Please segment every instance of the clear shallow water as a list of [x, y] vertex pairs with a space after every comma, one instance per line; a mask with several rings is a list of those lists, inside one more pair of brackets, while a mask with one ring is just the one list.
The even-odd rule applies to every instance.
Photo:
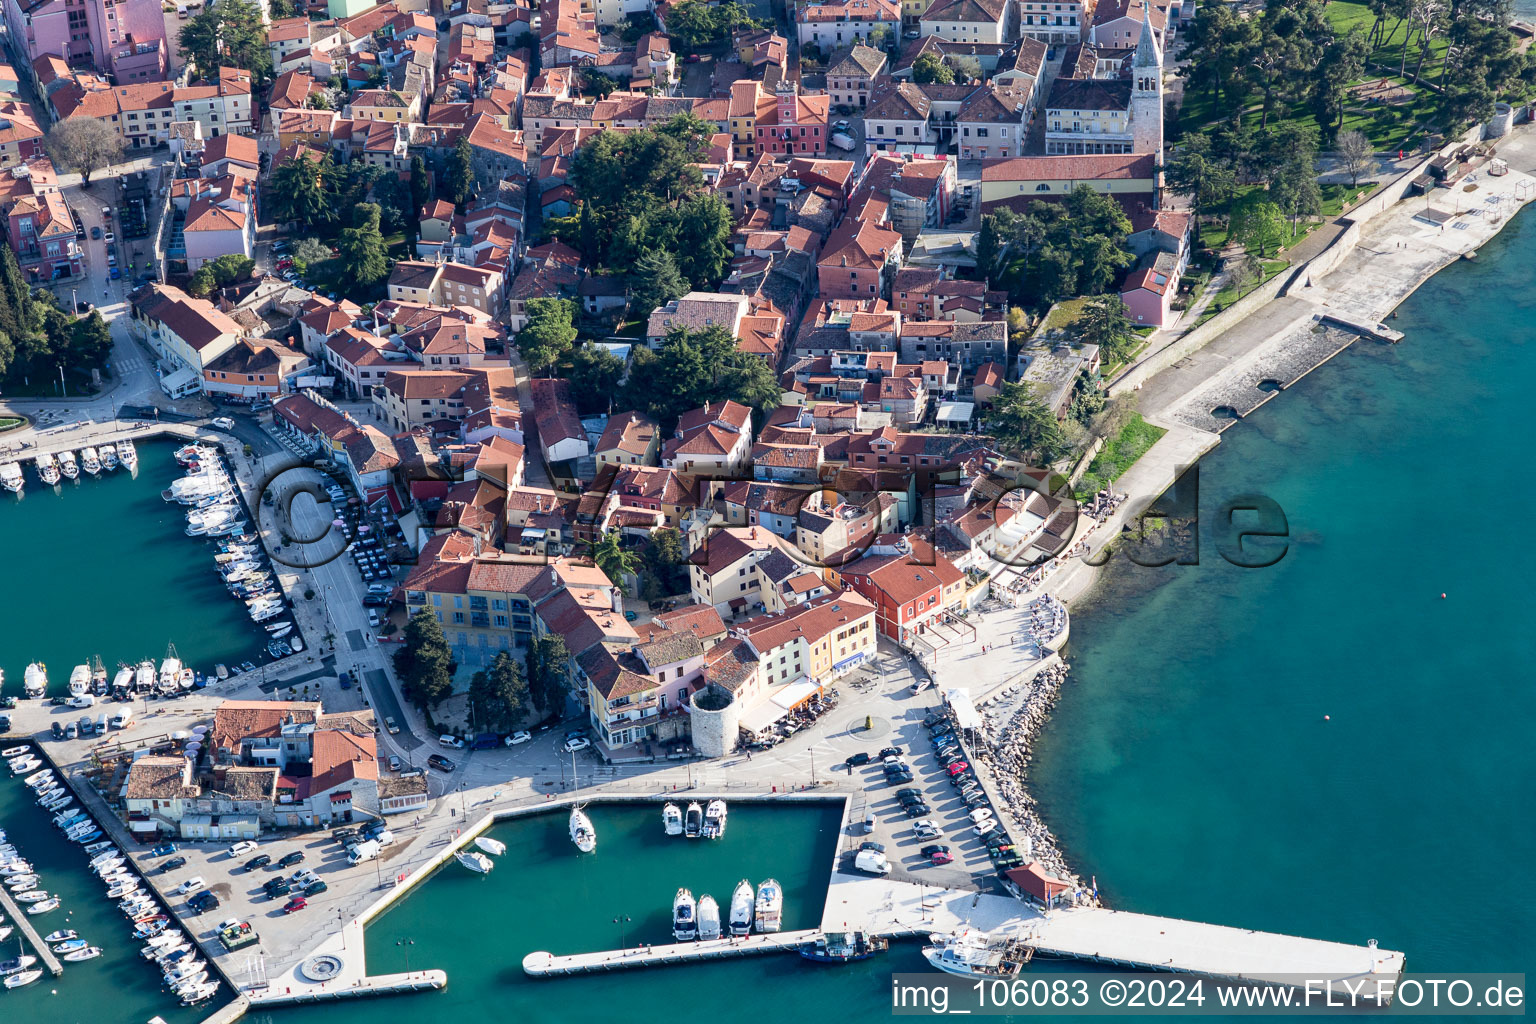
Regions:
[[28, 465], [24, 497], [0, 492], [0, 580], [7, 598], [4, 624], [0, 628], [0, 669], [5, 670], [5, 694], [20, 694], [26, 665], [39, 659], [47, 665], [51, 694], [66, 693], [71, 668], [99, 654], [112, 677], [119, 663], [163, 658], [171, 641], [184, 662], [207, 673], [219, 662], [261, 661], [262, 632], [224, 589], [214, 569], [209, 541], [185, 536], [185, 507], [163, 501], [160, 494], [181, 472], [172, 456], [175, 446], [167, 442], [138, 444], [139, 464], [136, 478], [121, 470], [45, 488]]

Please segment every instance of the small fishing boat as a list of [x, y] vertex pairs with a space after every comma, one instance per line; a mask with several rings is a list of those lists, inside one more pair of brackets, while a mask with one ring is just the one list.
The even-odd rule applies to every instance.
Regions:
[[181, 1001], [183, 1005], [192, 1006], [206, 1001], [214, 996], [219, 990], [219, 985], [215, 983], [203, 983], [194, 986], [182, 996]]
[[39, 969], [31, 969], [4, 977], [4, 984], [6, 988], [11, 989], [22, 987], [36, 982], [42, 977], [43, 971]]
[[721, 919], [718, 905], [712, 896], [705, 894], [699, 899], [697, 909], [698, 915], [697, 930], [698, 938], [702, 940], [717, 939], [721, 937]]
[[888, 946], [887, 940], [862, 931], [831, 932], [819, 937], [811, 945], [802, 947], [798, 951], [803, 958], [819, 963], [840, 964], [868, 959], [885, 950]]
[[19, 891], [26, 891], [34, 888], [39, 880], [39, 876], [35, 874], [16, 875], [5, 879], [5, 884], [8, 889]]
[[106, 850], [114, 849], [114, 845], [109, 841], [103, 841], [90, 844], [84, 847], [85, 853], [93, 855], [98, 854]]
[[73, 667], [68, 684], [70, 696], [82, 696], [89, 692], [91, 687], [91, 674], [90, 665], [82, 664]]
[[35, 662], [28, 664], [24, 674], [24, 691], [27, 697], [35, 699], [43, 696], [47, 689], [48, 682], [45, 663], [40, 662]]
[[727, 806], [725, 801], [718, 799], [712, 799], [707, 806], [702, 833], [702, 838], [718, 839], [723, 837], [725, 833], [727, 817]]
[[74, 452], [64, 451], [57, 454], [60, 471], [65, 479], [76, 480], [79, 476], [79, 466]]
[[2, 463], [0, 467], [0, 484], [5, 490], [19, 494], [23, 491], [25, 483], [23, 474], [20, 466], [14, 463]]
[[115, 444], [109, 443], [98, 446], [98, 454], [103, 469], [109, 471], [115, 470], [119, 464], [119, 458]]
[[53, 948], [53, 952], [57, 954], [63, 954], [86, 948], [88, 944], [86, 940], [78, 938], [72, 938], [56, 944]]
[[[37, 789], [44, 781], [48, 781], [52, 776], [53, 770], [51, 768], [41, 770], [30, 775], [25, 779], [25, 783], [30, 787]], [[19, 756], [7, 752], [4, 756], [8, 758], [12, 756]], [[27, 748], [11, 748], [14, 749], [21, 749], [24, 753], [27, 752]]]
[[145, 920], [137, 926], [132, 936], [137, 939], [149, 938], [160, 934], [165, 928], [168, 920], [163, 914], [158, 916]]
[[222, 682], [229, 678], [229, 669], [222, 663], [215, 665], [215, 674], [217, 679]]
[[455, 857], [460, 864], [477, 873], [488, 874], [494, 867], [494, 863], [485, 854], [477, 852], [461, 852], [455, 853]]
[[82, 834], [74, 835], [69, 837], [74, 841], [82, 844], [92, 842], [101, 838], [103, 834], [100, 829], [93, 826], [89, 831]]
[[101, 472], [102, 465], [95, 447], [85, 447], [80, 454], [81, 466], [86, 473], [95, 476]]
[[480, 836], [475, 839], [475, 845], [481, 850], [487, 853], [497, 856], [503, 855], [506, 851], [506, 846], [501, 842], [488, 837]]
[[44, 937], [44, 941], [51, 944], [64, 942], [78, 938], [78, 934], [75, 930], [55, 930]]
[[63, 961], [74, 962], [79, 962], [89, 960], [98, 957], [103, 953], [101, 947], [89, 946], [65, 953], [62, 957]]
[[37, 456], [34, 461], [40, 479], [47, 485], [51, 486], [60, 483], [61, 473], [57, 461], [53, 455], [48, 453], [44, 453]]
[[117, 452], [120, 464], [131, 472], [136, 468], [138, 460], [136, 449], [132, 441], [125, 439], [117, 443]]
[[687, 809], [684, 828], [684, 835], [688, 838], [697, 838], [702, 834], [703, 820], [703, 807], [697, 802], [689, 802]]
[[673, 913], [673, 935], [679, 941], [694, 941], [697, 937], [696, 903], [692, 894], [687, 888], [679, 888], [674, 898]]
[[31, 748], [27, 745], [19, 745], [6, 748], [0, 751], [0, 756], [9, 759], [25, 756], [31, 753]]
[[760, 883], [758, 887], [755, 905], [755, 924], [760, 933], [779, 932], [782, 920], [783, 894], [780, 884], [774, 879], [770, 878]]
[[949, 934], [935, 934], [930, 936], [931, 945], [922, 949], [922, 954], [933, 967], [946, 973], [962, 976], [986, 978], [1009, 978], [1017, 975], [1029, 957], [1029, 950], [1022, 943], [1004, 938], [994, 939], [984, 932], [965, 930]]
[[60, 906], [60, 900], [54, 896], [44, 901], [35, 903], [28, 907], [27, 911], [28, 915], [34, 916], [43, 914], [56, 909]]
[[754, 889], [747, 879], [742, 879], [734, 889], [730, 905], [729, 924], [730, 934], [738, 937], [750, 934], [753, 921]]
[[50, 894], [45, 890], [34, 889], [13, 894], [13, 899], [19, 903], [30, 903], [44, 901], [50, 899]]
[[682, 811], [675, 803], [667, 803], [663, 810], [663, 817], [664, 831], [667, 836], [674, 836], [681, 835], [684, 829]]

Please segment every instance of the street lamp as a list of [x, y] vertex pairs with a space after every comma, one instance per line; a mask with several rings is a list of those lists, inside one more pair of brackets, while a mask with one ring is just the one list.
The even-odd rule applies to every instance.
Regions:
[[620, 926], [621, 930], [621, 949], [627, 949], [627, 925], [633, 920], [628, 916], [624, 915], [620, 915], [613, 918], [613, 923]]
[[404, 939], [396, 940], [395, 945], [404, 949], [406, 972], [408, 975], [410, 971], [409, 962], [409, 948], [414, 945], [414, 940], [408, 938]]

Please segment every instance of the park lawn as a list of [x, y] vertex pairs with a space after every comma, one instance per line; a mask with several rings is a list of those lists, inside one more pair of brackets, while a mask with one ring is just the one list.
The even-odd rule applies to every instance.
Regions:
[[[1312, 220], [1303, 220], [1292, 226], [1287, 221], [1287, 230], [1279, 243], [1286, 248], [1294, 246], [1321, 224], [1339, 216], [1347, 203], [1373, 188], [1368, 182], [1352, 186], [1340, 183], [1319, 185], [1322, 201], [1320, 217]], [[1226, 223], [1201, 225], [1199, 242], [1201, 246], [1218, 251], [1228, 243], [1228, 228]], [[1241, 185], [1227, 202], [1212, 210], [1211, 214], [1227, 218], [1239, 207], [1248, 196], [1264, 190], [1262, 185]]]
[[1121, 370], [1130, 365], [1145, 351], [1156, 328], [1150, 327], [1134, 328], [1137, 337], [1137, 341], [1123, 359], [1112, 361], [1102, 366], [1100, 370], [1100, 377], [1107, 381], [1112, 380]]
[[1240, 299], [1288, 268], [1290, 264], [1289, 260], [1279, 259], [1261, 260], [1263, 271], [1262, 278], [1245, 286], [1241, 295], [1230, 282], [1221, 289], [1199, 317], [1193, 327], [1199, 326]]
[[1089, 498], [1107, 486], [1109, 482], [1120, 477], [1166, 433], [1166, 429], [1147, 423], [1139, 413], [1135, 413], [1116, 436], [1108, 440], [1076, 487], [1076, 494], [1079, 500]]
[[1040, 328], [1044, 331], [1064, 331], [1071, 327], [1082, 315], [1089, 300], [1087, 296], [1058, 301], [1048, 311]]
[[[1408, 75], [1417, 66], [1421, 50], [1414, 27], [1407, 21], [1389, 17], [1386, 21], [1384, 36], [1367, 57], [1367, 71], [1374, 64], [1395, 70], [1402, 65]], [[1363, 36], [1369, 32], [1375, 18], [1368, 5], [1334, 0], [1325, 7], [1325, 17], [1334, 30], [1341, 35], [1357, 29]], [[1423, 80], [1427, 82], [1437, 82], [1441, 71], [1440, 61], [1450, 46], [1444, 35], [1431, 40], [1425, 60]], [[1406, 65], [1404, 65], [1403, 45], [1407, 41]]]

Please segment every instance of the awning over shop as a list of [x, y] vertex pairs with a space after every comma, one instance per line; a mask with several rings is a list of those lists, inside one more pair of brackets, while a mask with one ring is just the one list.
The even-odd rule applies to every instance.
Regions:
[[967, 691], [956, 688], [948, 688], [943, 692], [944, 700], [951, 708], [959, 727], [966, 729], [979, 729], [983, 723], [980, 715], [975, 708]]
[[770, 701], [787, 710], [795, 708], [809, 699], [818, 692], [819, 688], [815, 683], [807, 679], [786, 685], [770, 695]]
[[767, 701], [743, 714], [739, 721], [740, 727], [754, 734], [759, 734], [770, 728], [788, 714], [789, 709], [778, 705], [771, 701]]
[[834, 664], [833, 669], [839, 672], [849, 669], [863, 662], [866, 656], [866, 652], [859, 651], [854, 654]]

